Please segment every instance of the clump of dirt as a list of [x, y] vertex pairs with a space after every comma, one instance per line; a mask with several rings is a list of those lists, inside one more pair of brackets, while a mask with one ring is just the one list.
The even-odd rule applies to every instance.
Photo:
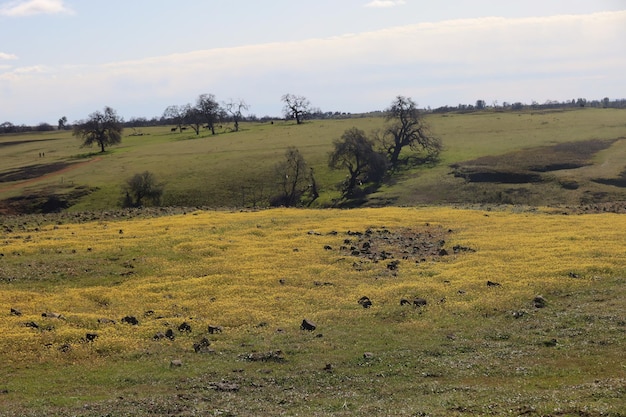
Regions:
[[[437, 257], [447, 256], [451, 251], [455, 253], [473, 251], [473, 249], [457, 246], [450, 249], [445, 248], [447, 238], [453, 231], [440, 226], [426, 225], [421, 229], [404, 228], [392, 231], [385, 227], [377, 228], [369, 228], [363, 232], [348, 231], [342, 245], [339, 249], [342, 254], [366, 259], [376, 262], [386, 260], [405, 260], [420, 262]], [[397, 269], [398, 263], [393, 261], [386, 266], [391, 270]], [[333, 249], [327, 245], [326, 249]]]

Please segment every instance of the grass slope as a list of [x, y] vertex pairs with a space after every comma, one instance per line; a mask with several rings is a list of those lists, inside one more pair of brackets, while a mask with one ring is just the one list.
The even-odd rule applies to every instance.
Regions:
[[[339, 195], [336, 186], [345, 176], [345, 172], [328, 170], [327, 159], [333, 143], [347, 129], [355, 126], [369, 133], [384, 126], [383, 118], [368, 117], [339, 120], [312, 121], [301, 125], [283, 122], [271, 124], [244, 123], [240, 132], [221, 132], [217, 135], [172, 132], [167, 127], [127, 129], [121, 145], [110, 149], [104, 154], [86, 152], [68, 131], [0, 136], [0, 157], [3, 162], [0, 173], [0, 199], [29, 196], [40, 206], [52, 194], [65, 195], [73, 206], [71, 210], [107, 210], [119, 205], [124, 181], [134, 174], [149, 170], [165, 183], [164, 205], [230, 207], [263, 205], [276, 190], [274, 167], [283, 158], [287, 146], [296, 146], [314, 169], [321, 196], [316, 204], [328, 207]], [[626, 124], [623, 109], [581, 109], [564, 111], [528, 112], [487, 112], [464, 114], [427, 115], [433, 133], [442, 138], [445, 149], [438, 164], [403, 170], [368, 199], [367, 205], [406, 205], [459, 202], [533, 204], [577, 204], [593, 201], [623, 200], [626, 195], [622, 186], [626, 146], [621, 138], [626, 137]], [[612, 141], [610, 147], [588, 155], [588, 163], [576, 169], [561, 169], [542, 174], [539, 182], [513, 184], [490, 182], [473, 183], [452, 175], [455, 165], [490, 156], [493, 166], [484, 167], [491, 170], [509, 163], [513, 154], [517, 164], [508, 168], [524, 173], [534, 163], [538, 153], [553, 153], [555, 166], [567, 166], [569, 155], [552, 152], [555, 145], [567, 143], [583, 143], [593, 141]], [[60, 165], [85, 161], [62, 172], [53, 173]]]
[[[386, 208], [347, 210], [272, 210], [257, 212], [198, 211], [163, 217], [123, 220], [113, 215], [76, 223], [71, 217], [23, 217], [4, 224], [0, 245], [0, 374], [0, 415], [399, 415], [460, 416], [468, 415], [589, 416], [626, 416], [624, 351], [626, 337], [624, 258], [626, 216], [611, 214], [565, 216], [544, 211], [489, 211], [448, 208]], [[410, 301], [417, 297], [427, 300], [427, 306], [400, 305], [402, 297]], [[299, 329], [304, 318], [318, 325], [314, 332]], [[364, 309], [357, 301], [367, 295], [373, 306]], [[174, 340], [153, 336], [173, 329]], [[137, 326], [120, 321], [128, 315], [138, 319]], [[222, 332], [210, 334], [207, 326], [222, 326]], [[183, 323], [190, 324], [190, 332], [178, 330]], [[86, 334], [98, 335], [92, 342]]]

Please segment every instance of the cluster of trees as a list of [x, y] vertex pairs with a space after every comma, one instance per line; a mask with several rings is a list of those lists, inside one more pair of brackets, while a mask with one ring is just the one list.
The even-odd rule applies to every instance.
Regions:
[[222, 104], [218, 102], [213, 94], [200, 94], [196, 100], [195, 104], [176, 105], [168, 106], [165, 110], [161, 119], [165, 123], [175, 125], [180, 132], [186, 127], [190, 127], [196, 134], [200, 133], [201, 128], [209, 129], [214, 136], [217, 123], [228, 120], [232, 121], [234, 126], [233, 131], [239, 131], [239, 124], [244, 118], [243, 111], [249, 110], [249, 106], [242, 100], [231, 100]]
[[[442, 143], [440, 139], [432, 135], [424, 119], [415, 102], [410, 98], [398, 96], [385, 111], [385, 125], [381, 130], [375, 131], [369, 136], [364, 131], [354, 127], [346, 130], [341, 137], [333, 141], [333, 149], [329, 154], [328, 166], [332, 169], [347, 170], [347, 175], [341, 186], [342, 196], [347, 199], [358, 198], [368, 187], [380, 184], [388, 175], [392, 175], [402, 165], [411, 161], [422, 163], [436, 159], [442, 149]], [[285, 155], [285, 160], [276, 165], [276, 176], [281, 188], [281, 193], [273, 198], [271, 204], [290, 206], [301, 204], [305, 198], [309, 204], [319, 196], [313, 173], [297, 148], [289, 148]], [[415, 152], [403, 153], [407, 148]]]

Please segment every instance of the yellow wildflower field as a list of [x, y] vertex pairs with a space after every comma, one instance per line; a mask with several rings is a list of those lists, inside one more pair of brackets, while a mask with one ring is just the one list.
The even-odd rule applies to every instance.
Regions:
[[[563, 215], [537, 210], [521, 212], [430, 207], [339, 210], [312, 210], [280, 209], [252, 212], [199, 211], [182, 215], [143, 219], [94, 221], [82, 224], [43, 225], [35, 229], [13, 230], [2, 233], [0, 269], [0, 352], [4, 363], [64, 361], [70, 348], [72, 362], [134, 353], [153, 345], [155, 333], [187, 323], [205, 333], [209, 325], [220, 326], [230, 334], [244, 333], [257, 326], [269, 326], [273, 329], [296, 329], [305, 317], [323, 330], [337, 321], [363, 320], [363, 308], [357, 301], [365, 295], [373, 303], [367, 314], [377, 314], [404, 329], [431, 329], [453, 323], [456, 316], [467, 314], [488, 315], [532, 308], [532, 299], [539, 295], [592, 285], [595, 281], [623, 274], [626, 257], [626, 216], [613, 214]], [[356, 256], [354, 243], [370, 229], [370, 233], [404, 233], [406, 248], [387, 248], [382, 258]], [[435, 230], [441, 233], [433, 244], [441, 245], [443, 252], [415, 260], [406, 249], [414, 236]], [[424, 298], [434, 320], [425, 320], [419, 314], [407, 315], [401, 310], [400, 299]], [[136, 317], [138, 325], [123, 323], [123, 317]], [[85, 340], [87, 332], [98, 336], [92, 341]]]

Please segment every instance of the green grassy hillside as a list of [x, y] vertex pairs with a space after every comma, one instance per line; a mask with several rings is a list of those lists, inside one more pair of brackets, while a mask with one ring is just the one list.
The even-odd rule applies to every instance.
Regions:
[[[221, 131], [218, 135], [171, 132], [168, 127], [126, 129], [121, 146], [112, 147], [104, 154], [79, 147], [79, 142], [68, 131], [0, 136], [0, 197], [5, 206], [20, 203], [9, 198], [28, 197], [40, 204], [55, 193], [76, 211], [109, 209], [119, 204], [125, 180], [136, 173], [151, 170], [165, 185], [163, 205], [231, 207], [263, 205], [276, 190], [275, 164], [282, 159], [287, 146], [296, 146], [315, 171], [321, 196], [316, 205], [327, 206], [340, 196], [336, 186], [347, 173], [327, 169], [327, 158], [333, 143], [346, 129], [355, 126], [367, 132], [382, 128], [385, 120], [379, 118], [354, 118], [339, 120], [313, 121], [300, 125], [285, 122], [267, 123], [244, 123], [240, 132]], [[449, 114], [426, 116], [433, 132], [443, 140], [444, 150], [438, 163], [421, 167], [409, 167], [393, 177], [374, 194], [370, 195], [366, 205], [407, 205], [441, 203], [467, 203], [574, 204], [625, 199], [623, 172], [626, 153], [626, 112], [614, 109], [581, 109], [564, 111]], [[568, 165], [573, 154], [554, 150], [556, 144], [601, 141], [605, 147], [581, 146], [576, 155], [579, 165]], [[537, 155], [548, 155], [550, 164], [535, 176]]]

